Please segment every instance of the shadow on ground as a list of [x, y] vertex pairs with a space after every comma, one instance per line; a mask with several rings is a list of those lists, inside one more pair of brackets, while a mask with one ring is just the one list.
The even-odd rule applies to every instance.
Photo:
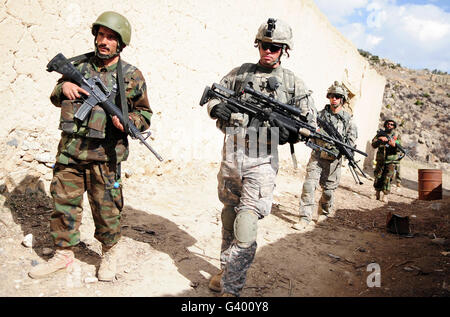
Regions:
[[[204, 259], [204, 255], [189, 251], [187, 248], [194, 245], [196, 241], [190, 234], [180, 229], [178, 225], [163, 217], [144, 211], [135, 209], [129, 206], [125, 206], [122, 212], [122, 235], [140, 242], [148, 243], [151, 248], [169, 255], [177, 267], [178, 272], [188, 279], [194, 289], [200, 286], [207, 287], [207, 279], [199, 272], [201, 270], [210, 274], [217, 274], [217, 268]], [[9, 209], [14, 222], [20, 226], [24, 236], [31, 233], [33, 237], [33, 249], [39, 257], [46, 261], [53, 255], [43, 255], [43, 248], [55, 249], [49, 226], [51, 213], [53, 209], [52, 198], [46, 194], [43, 182], [37, 176], [26, 176], [12, 191], [5, 190], [2, 194], [5, 198], [5, 207]], [[90, 265], [95, 265], [98, 270], [101, 258], [99, 254], [88, 247], [84, 242], [80, 242], [74, 251], [77, 259]]]

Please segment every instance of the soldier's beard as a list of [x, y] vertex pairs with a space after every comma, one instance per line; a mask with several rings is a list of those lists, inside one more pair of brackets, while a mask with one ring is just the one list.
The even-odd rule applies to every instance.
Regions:
[[103, 54], [99, 52], [97, 43], [95, 43], [95, 53], [98, 58], [102, 60], [107, 60], [119, 55], [120, 54], [120, 50], [118, 49], [113, 53], [107, 54]]

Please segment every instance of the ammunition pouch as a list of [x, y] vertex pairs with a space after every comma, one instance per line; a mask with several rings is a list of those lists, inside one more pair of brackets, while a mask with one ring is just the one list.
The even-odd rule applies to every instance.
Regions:
[[329, 153], [324, 151], [320, 151], [319, 157], [322, 159], [328, 160], [329, 161], [333, 161], [339, 158], [340, 154], [339, 150], [334, 146], [330, 146], [329, 143], [319, 139], [316, 139], [315, 142], [318, 145], [324, 148], [325, 148], [335, 154], [333, 155], [332, 155]]
[[73, 101], [71, 100], [64, 100], [61, 105], [61, 112], [59, 129], [68, 134], [86, 138], [103, 139], [105, 138], [107, 117], [103, 108], [97, 105], [93, 107], [89, 114], [84, 121], [82, 121], [74, 117], [75, 114], [82, 105], [82, 101], [78, 100]]
[[321, 151], [320, 154], [320, 158], [323, 159], [330, 161], [333, 161], [337, 159], [339, 157], [335, 156], [334, 156], [324, 151]]

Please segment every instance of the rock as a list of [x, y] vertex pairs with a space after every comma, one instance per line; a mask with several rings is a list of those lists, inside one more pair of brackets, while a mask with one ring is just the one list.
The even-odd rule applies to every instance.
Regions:
[[125, 168], [122, 170], [126, 178], [130, 178], [133, 174], [133, 171], [127, 168]]
[[13, 146], [17, 148], [18, 146], [18, 142], [14, 137], [13, 139], [7, 142], [6, 144], [10, 146]]
[[23, 240], [22, 243], [25, 247], [30, 248], [33, 246], [33, 236], [30, 232], [30, 234], [26, 235]]
[[448, 243], [445, 238], [435, 238], [431, 240], [432, 243], [440, 245], [444, 245], [448, 244]]
[[49, 248], [43, 248], [42, 250], [42, 254], [47, 256], [52, 254], [53, 252], [53, 250]]
[[54, 159], [54, 155], [53, 155], [49, 153], [39, 153], [34, 156], [34, 158], [35, 160], [41, 163], [53, 163]]
[[40, 144], [39, 143], [34, 141], [24, 140], [22, 146], [22, 150], [26, 151], [29, 150], [38, 150], [40, 148]]
[[35, 159], [33, 157], [30, 153], [26, 153], [22, 158], [23, 161], [31, 163], [29, 162], [31, 162]]
[[431, 209], [434, 211], [439, 211], [441, 208], [441, 204], [439, 203], [432, 203], [431, 205]]
[[94, 277], [87, 277], [84, 279], [84, 283], [87, 284], [97, 283], [98, 282], [98, 278]]

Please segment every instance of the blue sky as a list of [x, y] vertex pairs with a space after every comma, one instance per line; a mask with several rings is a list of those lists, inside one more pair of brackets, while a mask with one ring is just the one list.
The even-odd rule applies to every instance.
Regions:
[[347, 38], [353, 42], [356, 47], [412, 69], [436, 69], [450, 73], [450, 0], [314, 0], [319, 9], [325, 14], [333, 25]]

